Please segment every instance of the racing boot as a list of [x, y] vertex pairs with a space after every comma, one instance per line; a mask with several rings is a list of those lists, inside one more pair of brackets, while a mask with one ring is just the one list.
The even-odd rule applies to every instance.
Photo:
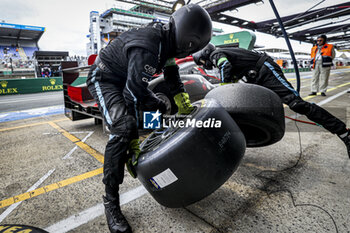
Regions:
[[347, 132], [341, 135], [338, 135], [340, 138], [345, 144], [346, 145], [349, 158], [350, 160], [350, 129], [348, 129]]
[[114, 201], [111, 197], [110, 199], [104, 196], [103, 195], [103, 199], [105, 208], [105, 212], [109, 229], [111, 233], [132, 233], [132, 230], [130, 226], [121, 211], [119, 203], [119, 195]]

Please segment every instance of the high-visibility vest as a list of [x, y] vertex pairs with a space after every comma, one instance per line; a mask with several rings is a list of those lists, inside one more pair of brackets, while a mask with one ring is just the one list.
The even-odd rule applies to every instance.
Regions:
[[[324, 44], [322, 48], [321, 47], [322, 65], [324, 67], [328, 67], [332, 66], [332, 55], [333, 45], [331, 44]], [[312, 47], [311, 52], [311, 56], [313, 67], [314, 69], [315, 65], [315, 59], [318, 52], [318, 46], [316, 45]]]

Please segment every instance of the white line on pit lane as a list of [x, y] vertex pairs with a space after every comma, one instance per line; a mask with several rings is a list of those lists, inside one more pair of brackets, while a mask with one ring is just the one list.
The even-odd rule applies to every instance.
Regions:
[[[73, 215], [50, 226], [45, 229], [46, 231], [54, 233], [64, 233], [72, 230], [104, 214], [104, 207], [102, 203], [96, 205], [77, 214]], [[127, 192], [120, 195], [120, 204], [123, 205], [128, 203], [142, 196], [147, 193], [146, 189], [142, 186], [133, 189]]]
[[[52, 169], [46, 174], [42, 177], [31, 187], [25, 192], [28, 192], [32, 191], [35, 189], [45, 181], [55, 170], [56, 169]], [[4, 211], [0, 216], [0, 223], [19, 205], [23, 202], [22, 201], [14, 204], [13, 204]], [[83, 140], [82, 138], [82, 142], [84, 142], [95, 132], [93, 131], [87, 131], [85, 132], [69, 132], [72, 133], [88, 133], [88, 134]], [[66, 159], [70, 158], [71, 154], [77, 149], [77, 146], [75, 146], [70, 152], [65, 155], [62, 159]], [[51, 134], [49, 133], [43, 133], [46, 134]]]
[[[78, 147], [79, 146], [75, 146], [72, 150], [67, 153], [62, 159], [64, 160], [66, 159], [70, 159], [72, 154], [73, 154], [73, 153]], [[87, 136], [80, 141], [85, 142], [94, 132], [95, 131], [90, 131], [92, 132], [89, 132]]]
[[[34, 190], [46, 180], [55, 170], [56, 169], [53, 169], [49, 171], [42, 177], [31, 187], [25, 192], [28, 192], [32, 191]], [[16, 207], [22, 203], [22, 201], [21, 201], [14, 204], [13, 204], [4, 211], [0, 216], [0, 223], [13, 211]]]

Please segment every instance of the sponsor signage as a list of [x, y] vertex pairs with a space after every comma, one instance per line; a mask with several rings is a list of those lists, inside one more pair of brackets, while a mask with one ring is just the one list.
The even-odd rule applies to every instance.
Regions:
[[61, 76], [56, 78], [47, 78], [25, 79], [14, 79], [0, 80], [0, 95], [18, 94], [35, 93], [51, 91], [58, 91], [63, 90], [63, 85]]
[[239, 48], [243, 48], [246, 49], [251, 50], [255, 47], [254, 46], [256, 39], [256, 37], [254, 33], [246, 31], [241, 31], [243, 32], [238, 32], [213, 36], [211, 42], [212, 43], [216, 46], [230, 46], [228, 45], [234, 46], [234, 47], [238, 45]]

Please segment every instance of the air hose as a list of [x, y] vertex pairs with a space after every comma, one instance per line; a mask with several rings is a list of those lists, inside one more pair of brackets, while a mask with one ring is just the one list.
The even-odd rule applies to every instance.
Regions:
[[269, 0], [271, 6], [273, 10], [280, 27], [282, 31], [286, 42], [294, 64], [295, 73], [296, 73], [297, 87], [297, 91], [299, 94], [300, 90], [300, 76], [298, 67], [297, 62], [295, 57], [294, 52], [290, 43], [290, 41], [286, 31], [285, 30], [283, 23], [275, 6], [273, 0]]

